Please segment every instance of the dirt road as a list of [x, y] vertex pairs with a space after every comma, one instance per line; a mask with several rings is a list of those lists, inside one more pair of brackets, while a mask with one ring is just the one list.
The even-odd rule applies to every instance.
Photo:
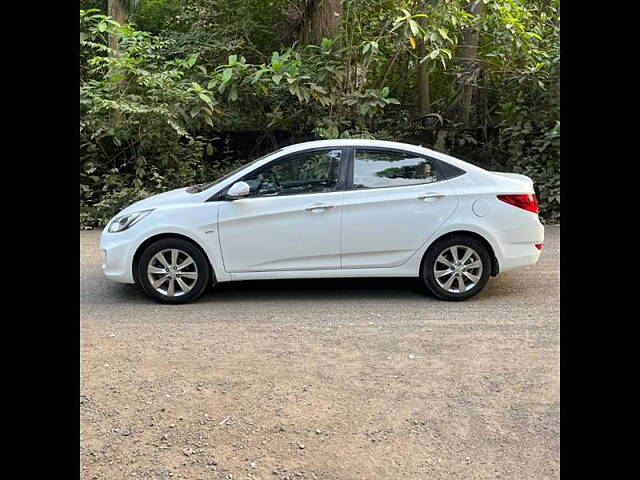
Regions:
[[444, 303], [424, 294], [412, 279], [276, 281], [220, 284], [197, 302], [186, 306], [164, 306], [153, 303], [133, 286], [111, 283], [102, 276], [98, 249], [99, 232], [81, 232], [80, 407], [81, 479], [155, 478], [160, 479], [559, 479], [559, 228], [547, 227], [545, 249], [538, 265], [492, 278], [483, 293], [464, 303]]

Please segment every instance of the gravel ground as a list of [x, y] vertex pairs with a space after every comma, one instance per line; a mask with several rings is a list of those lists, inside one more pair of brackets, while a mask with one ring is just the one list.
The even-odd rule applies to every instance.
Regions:
[[559, 228], [547, 227], [545, 248], [537, 266], [498, 275], [477, 297], [462, 303], [441, 302], [423, 293], [414, 279], [382, 279], [279, 281], [225, 283], [211, 289], [195, 304], [165, 307], [151, 302], [134, 286], [111, 283], [99, 271], [99, 231], [80, 232], [80, 350], [80, 475], [81, 479], [167, 478], [196, 479], [559, 479]]

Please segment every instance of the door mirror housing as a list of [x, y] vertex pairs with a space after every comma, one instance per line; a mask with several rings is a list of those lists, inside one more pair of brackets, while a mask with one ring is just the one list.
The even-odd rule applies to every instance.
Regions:
[[246, 182], [242, 181], [238, 181], [232, 185], [226, 193], [226, 197], [232, 200], [248, 196], [250, 193], [250, 186]]

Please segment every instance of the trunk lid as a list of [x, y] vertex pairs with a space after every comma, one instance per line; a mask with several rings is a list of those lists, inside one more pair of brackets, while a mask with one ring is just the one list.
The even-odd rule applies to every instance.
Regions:
[[511, 180], [515, 180], [523, 184], [529, 189], [533, 192], [533, 181], [531, 178], [521, 174], [502, 172], [490, 172], [493, 174]]

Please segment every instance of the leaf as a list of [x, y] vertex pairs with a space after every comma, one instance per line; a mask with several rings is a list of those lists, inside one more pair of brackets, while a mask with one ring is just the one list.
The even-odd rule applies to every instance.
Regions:
[[388, 96], [389, 92], [389, 87], [385, 87], [381, 90], [380, 94], [383, 98]]
[[409, 41], [413, 49], [416, 49], [416, 42], [415, 37], [411, 36], [410, 38], [409, 36]]
[[234, 84], [231, 88], [229, 95], [230, 100], [235, 102], [238, 98], [238, 94], [237, 89], [235, 85]]
[[255, 83], [259, 81], [260, 79], [268, 70], [267, 68], [262, 68], [255, 73], [253, 82]]
[[412, 19], [409, 20], [409, 25], [412, 32], [414, 36], [418, 36], [419, 34], [419, 27], [416, 21]]
[[272, 76], [272, 79], [276, 85], [280, 85], [279, 84], [283, 76], [282, 74], [276, 74]]
[[212, 156], [214, 152], [213, 145], [210, 143], [208, 143], [206, 148], [206, 152], [208, 156]]
[[404, 22], [400, 21], [401, 22], [396, 22], [393, 27], [390, 31], [389, 33], [392, 33], [399, 28], [403, 26]]
[[371, 43], [367, 42], [364, 46], [362, 50], [362, 53], [365, 54], [369, 51], [371, 47]]
[[446, 30], [442, 28], [439, 28], [437, 29], [441, 36], [445, 39], [449, 41], [451, 41], [451, 40], [448, 35]]
[[228, 68], [224, 70], [222, 75], [221, 80], [223, 83], [227, 83], [231, 78], [233, 73], [233, 70], [230, 68]]

